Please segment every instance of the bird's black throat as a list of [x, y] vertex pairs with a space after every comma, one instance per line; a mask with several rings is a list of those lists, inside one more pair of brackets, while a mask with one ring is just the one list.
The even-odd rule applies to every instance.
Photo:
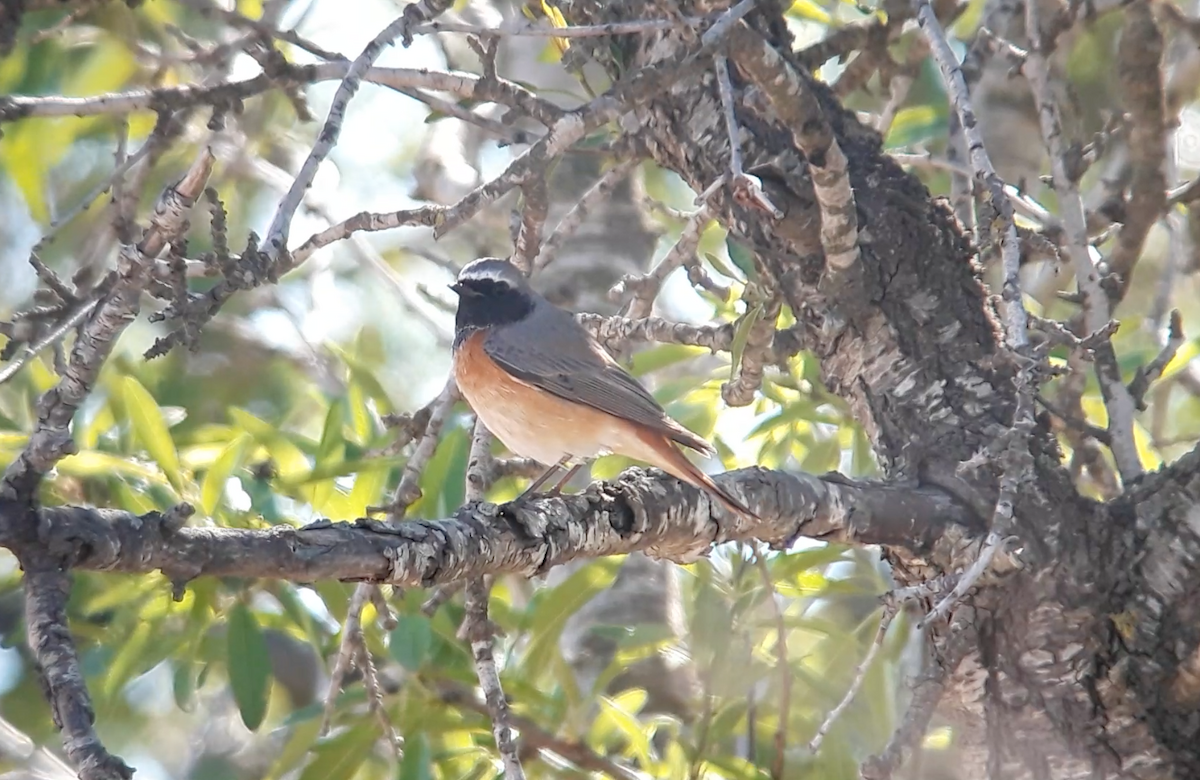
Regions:
[[528, 315], [533, 309], [534, 301], [528, 292], [489, 279], [461, 280], [456, 287], [459, 297], [456, 319], [455, 347], [459, 346], [472, 332], [486, 328], [516, 323]]

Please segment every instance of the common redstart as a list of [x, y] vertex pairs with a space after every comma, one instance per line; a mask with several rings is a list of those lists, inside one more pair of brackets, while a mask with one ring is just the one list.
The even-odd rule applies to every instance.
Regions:
[[711, 494], [731, 511], [757, 517], [745, 505], [692, 463], [676, 445], [682, 445], [707, 455], [715, 452], [709, 443], [669, 417], [657, 400], [613, 359], [570, 314], [534, 291], [518, 268], [503, 259], [483, 258], [467, 264], [450, 287], [459, 297], [452, 363], [458, 388], [480, 419], [513, 453], [551, 466], [525, 493], [536, 491], [558, 470], [576, 462], [551, 491], [556, 494], [587, 460], [606, 453], [618, 454], [650, 464]]

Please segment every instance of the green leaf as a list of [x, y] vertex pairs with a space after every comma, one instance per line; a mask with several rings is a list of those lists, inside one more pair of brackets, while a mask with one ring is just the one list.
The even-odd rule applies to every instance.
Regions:
[[309, 471], [310, 465], [307, 457], [301, 449], [274, 426], [236, 407], [232, 407], [227, 411], [234, 424], [251, 435], [268, 450], [269, 456], [275, 463], [280, 480], [285, 482]]
[[736, 380], [740, 363], [753, 328], [763, 316], [764, 310], [763, 304], [754, 304], [738, 322], [731, 345], [730, 382]]
[[350, 780], [370, 754], [372, 745], [377, 735], [372, 723], [360, 720], [342, 733], [318, 745], [313, 749], [314, 757], [301, 773], [299, 780]]
[[946, 121], [944, 113], [930, 105], [921, 105], [904, 108], [897, 113], [887, 135], [886, 148], [891, 149], [909, 147], [943, 134]]
[[267, 648], [262, 631], [250, 609], [243, 602], [239, 602], [231, 609], [228, 619], [228, 642], [227, 669], [233, 693], [244, 723], [249, 730], [255, 731], [261, 724], [265, 715], [270, 687], [270, 668]]
[[537, 672], [550, 668], [551, 660], [556, 651], [559, 637], [567, 619], [595, 595], [612, 584], [615, 577], [618, 562], [611, 558], [592, 561], [582, 567], [557, 586], [538, 591], [528, 610], [532, 617], [528, 629], [531, 640], [522, 663], [527, 669]]
[[417, 732], [406, 737], [404, 747], [404, 755], [399, 769], [398, 780], [432, 780], [431, 751], [427, 739], [424, 734]]
[[719, 273], [729, 278], [737, 280], [741, 279], [740, 275], [735, 273], [718, 257], [712, 253], [706, 253], [705, 256], [712, 267]]
[[191, 712], [194, 708], [194, 697], [196, 690], [197, 668], [198, 664], [186, 659], [178, 662], [175, 667], [173, 678], [173, 692], [176, 704], [183, 712]]
[[241, 465], [245, 449], [252, 439], [248, 434], [242, 434], [233, 439], [219, 454], [206, 473], [201, 486], [201, 506], [206, 515], [211, 517], [215, 511], [224, 492], [227, 481], [237, 467]]
[[788, 15], [815, 22], [828, 25], [832, 22], [830, 15], [822, 7], [812, 0], [794, 0], [787, 12]]
[[389, 640], [389, 652], [394, 659], [409, 671], [416, 672], [428, 656], [433, 643], [433, 635], [432, 626], [428, 618], [423, 615], [397, 615], [397, 627], [391, 632]]
[[172, 486], [178, 491], [182, 491], [182, 484], [178, 454], [162, 413], [154, 399], [134, 376], [124, 376], [122, 384], [122, 395], [126, 410], [138, 439], [154, 460], [162, 469]]
[[319, 706], [312, 711], [312, 717], [298, 722], [294, 724], [291, 735], [283, 749], [266, 775], [263, 780], [276, 780], [291, 772], [309, 753], [314, 743], [318, 739], [322, 722], [323, 709]]
[[629, 372], [635, 376], [640, 376], [692, 358], [709, 352], [706, 348], [672, 344], [665, 344], [636, 352], [632, 359]]
[[738, 269], [742, 271], [748, 281], [753, 281], [757, 279], [757, 270], [754, 260], [754, 253], [744, 244], [736, 239], [731, 234], [726, 237], [726, 246], [730, 259]]

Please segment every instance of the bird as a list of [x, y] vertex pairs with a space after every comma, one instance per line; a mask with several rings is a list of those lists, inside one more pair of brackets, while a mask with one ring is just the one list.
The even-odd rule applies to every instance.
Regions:
[[731, 512], [759, 519], [742, 501], [720, 486], [686, 457], [680, 446], [711, 456], [715, 451], [707, 441], [672, 419], [646, 388], [605, 351], [571, 313], [555, 305], [533, 289], [524, 274], [508, 260], [482, 257], [463, 266], [450, 288], [458, 297], [453, 348], [453, 374], [459, 391], [485, 426], [514, 454], [550, 466], [521, 496], [538, 491], [558, 469], [569, 469], [550, 491], [555, 496], [586, 461], [603, 454], [618, 454], [646, 463], [707, 492]]

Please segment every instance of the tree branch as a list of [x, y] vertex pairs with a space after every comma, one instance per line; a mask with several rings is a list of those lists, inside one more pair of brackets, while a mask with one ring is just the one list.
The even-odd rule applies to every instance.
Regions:
[[[641, 551], [670, 560], [689, 560], [722, 542], [757, 539], [782, 548], [801, 536], [833, 542], [893, 545], [940, 561], [954, 557], [984, 533], [973, 511], [939, 490], [850, 481], [833, 474], [823, 477], [751, 468], [719, 475], [715, 479], [744, 499], [763, 520], [733, 517], [712, 506], [706, 494], [663, 474], [632, 468], [611, 483], [597, 483], [580, 495], [537, 498], [505, 505], [467, 504], [451, 518], [387, 524], [368, 519], [335, 523], [323, 520], [301, 528], [279, 526], [265, 530], [177, 526], [157, 511], [140, 516], [121, 511], [80, 507], [41, 508], [38, 541], [47, 551], [77, 569], [143, 573], [159, 570], [178, 584], [200, 576], [229, 576], [309, 582], [326, 579], [388, 583], [405, 587], [425, 587], [460, 581], [467, 577], [511, 573], [531, 575], [572, 560]], [[13, 503], [0, 500], [0, 547], [14, 544]]]

